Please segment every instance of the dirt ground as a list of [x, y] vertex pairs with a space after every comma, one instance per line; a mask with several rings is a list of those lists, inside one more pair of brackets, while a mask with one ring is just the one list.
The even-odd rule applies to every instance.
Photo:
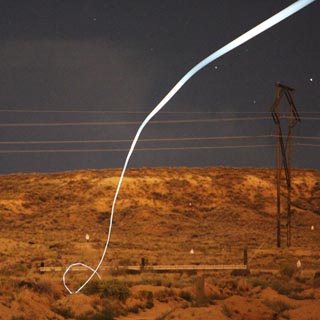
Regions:
[[[276, 229], [276, 190], [274, 169], [219, 168], [184, 168], [130, 169], [124, 180], [116, 207], [111, 241], [103, 266], [112, 268], [101, 271], [102, 281], [95, 277], [81, 293], [70, 296], [62, 284], [62, 275], [66, 266], [79, 261], [95, 268], [101, 256], [107, 236], [112, 201], [120, 174], [119, 170], [93, 170], [48, 174], [16, 174], [0, 176], [0, 319], [20, 320], [25, 319], [123, 319], [306, 319], [311, 320], [320, 319], [320, 172], [315, 170], [292, 170], [292, 235], [290, 248], [286, 247], [286, 191], [284, 178], [281, 190], [281, 248], [277, 248]], [[140, 265], [142, 257], [147, 265], [244, 264], [244, 248], [247, 248], [249, 273], [240, 275], [229, 271], [160, 273], [140, 272], [134, 274], [117, 269], [118, 266]], [[72, 290], [78, 288], [90, 273], [71, 271], [66, 278]], [[62, 267], [58, 272], [39, 273], [39, 266]], [[199, 282], [203, 281], [204, 289], [199, 288]]]

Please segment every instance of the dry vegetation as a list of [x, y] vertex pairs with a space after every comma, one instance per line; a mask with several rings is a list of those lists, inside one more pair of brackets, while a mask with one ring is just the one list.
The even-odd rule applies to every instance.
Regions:
[[[69, 296], [61, 283], [62, 272], [40, 274], [38, 270], [39, 265], [65, 267], [71, 263], [80, 261], [95, 267], [100, 258], [106, 238], [112, 201], [120, 174], [120, 170], [83, 171], [52, 174], [17, 174], [0, 176], [0, 225], [1, 231], [0, 258], [0, 319], [73, 319], [82, 320], [115, 319], [319, 319], [320, 309], [320, 172], [312, 170], [294, 170], [292, 204], [293, 209], [292, 228], [292, 248], [276, 249], [276, 193], [274, 171], [270, 169], [198, 168], [166, 168], [160, 169], [130, 169], [123, 183], [116, 209], [113, 232], [105, 266], [132, 265], [140, 264], [141, 258], [147, 259], [149, 264], [241, 264], [243, 260], [243, 248], [248, 246], [250, 276], [233, 276], [226, 270], [202, 275], [194, 273], [156, 274], [149, 273], [131, 274], [115, 271], [102, 271], [103, 281], [92, 281], [82, 293]], [[68, 283], [75, 288], [86, 277], [85, 273], [70, 272]], [[196, 285], [201, 275], [205, 277], [205, 295], [199, 298]], [[296, 263], [299, 258], [302, 264], [301, 269], [297, 270]], [[285, 186], [281, 200], [285, 204]], [[86, 241], [85, 234], [90, 234], [90, 240]]]

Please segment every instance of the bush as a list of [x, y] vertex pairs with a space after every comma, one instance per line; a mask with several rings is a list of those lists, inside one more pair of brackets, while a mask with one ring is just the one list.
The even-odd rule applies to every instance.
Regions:
[[230, 308], [225, 304], [223, 304], [222, 309], [222, 313], [227, 317], [231, 318], [232, 314], [232, 312]]
[[127, 310], [128, 312], [133, 313], [137, 313], [135, 314], [139, 313], [139, 305], [136, 305], [132, 307]]
[[291, 279], [295, 271], [295, 266], [294, 268], [293, 264], [289, 263], [285, 263], [280, 266], [280, 273], [281, 275], [289, 278], [290, 279]]
[[91, 295], [99, 293], [101, 289], [101, 281], [97, 281], [93, 280], [88, 283], [84, 289], [84, 293], [88, 295]]
[[307, 284], [308, 280], [306, 277], [297, 276], [296, 278], [295, 276], [295, 280], [299, 283], [303, 284]]
[[319, 271], [315, 273], [313, 281], [313, 284], [315, 288], [320, 288], [320, 273]]
[[174, 310], [169, 310], [165, 312], [156, 318], [154, 319], [157, 320], [165, 320], [173, 311]]
[[146, 304], [146, 308], [149, 309], [153, 308], [154, 306], [153, 300], [148, 300]]
[[161, 302], [168, 302], [168, 298], [174, 296], [174, 291], [170, 289], [165, 289], [163, 290], [157, 291], [154, 296], [155, 296], [156, 299]]
[[52, 311], [59, 315], [60, 315], [66, 319], [73, 318], [74, 318], [74, 314], [72, 312], [70, 308], [62, 308], [56, 307], [52, 309]]
[[219, 300], [224, 300], [228, 297], [223, 295], [217, 294], [211, 294], [208, 296], [208, 300], [210, 301]]
[[76, 317], [77, 320], [113, 320], [115, 317], [119, 315], [119, 313], [117, 309], [110, 306], [110, 305], [106, 305], [102, 311], [93, 315], [81, 315]]
[[288, 284], [286, 285], [282, 284], [280, 281], [276, 281], [271, 283], [271, 288], [278, 292], [280, 294], [288, 296], [291, 293], [292, 289]]
[[120, 282], [119, 280], [113, 279], [115, 280], [107, 281], [103, 286], [102, 297], [111, 297], [117, 299], [121, 301], [125, 301], [130, 297], [131, 293], [126, 283]]
[[300, 300], [311, 300], [315, 299], [315, 298], [314, 294], [304, 295], [302, 295], [297, 293], [293, 293], [289, 295], [290, 300], [291, 299]]
[[152, 279], [142, 279], [140, 282], [140, 284], [145, 285], [162, 286], [163, 285], [162, 281], [163, 280], [159, 278], [156, 278]]
[[45, 279], [39, 279], [37, 282], [33, 283], [32, 282], [32, 287], [35, 291], [40, 293], [42, 294], [46, 294], [46, 295], [55, 299], [59, 299], [61, 297], [61, 293], [57, 287], [53, 284], [52, 280], [44, 278]]
[[266, 281], [262, 280], [263, 279], [254, 278], [250, 278], [249, 280], [249, 284], [250, 282], [252, 286], [255, 287], [259, 286], [263, 289], [264, 289], [268, 286]]
[[275, 312], [279, 314], [283, 313], [285, 311], [292, 309], [293, 307], [281, 300], [273, 301], [266, 300], [265, 302], [264, 300], [264, 304], [270, 308]]
[[152, 291], [142, 290], [140, 290], [139, 293], [139, 297], [143, 299], [148, 299], [148, 300], [152, 299], [151, 300], [153, 299], [153, 295]]
[[181, 298], [185, 300], [190, 302], [192, 301], [192, 297], [190, 293], [186, 291], [181, 291], [180, 296]]
[[29, 267], [22, 261], [11, 265], [3, 267], [0, 270], [0, 275], [7, 276], [13, 276], [11, 275], [20, 276], [24, 276], [27, 274], [28, 270]]
[[93, 315], [82, 315], [75, 318], [78, 320], [113, 320], [118, 314], [117, 310], [113, 308], [110, 306], [106, 306], [101, 312]]

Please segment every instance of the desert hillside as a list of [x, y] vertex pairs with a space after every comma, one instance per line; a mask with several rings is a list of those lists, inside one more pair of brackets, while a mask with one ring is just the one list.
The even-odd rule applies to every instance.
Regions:
[[[285, 248], [285, 217], [282, 222], [282, 249], [276, 248], [276, 190], [274, 169], [240, 169], [219, 167], [215, 168], [179, 168], [131, 169], [127, 173], [122, 186], [116, 207], [110, 246], [103, 266], [138, 265], [144, 257], [150, 265], [215, 264], [243, 264], [243, 248], [248, 247], [249, 268], [254, 272], [278, 271], [285, 262], [296, 266], [297, 259], [301, 261], [306, 284], [320, 267], [320, 172], [315, 170], [292, 170], [292, 247]], [[106, 240], [112, 202], [120, 174], [120, 170], [91, 170], [50, 174], [14, 174], [0, 176], [0, 208], [1, 252], [0, 271], [2, 286], [0, 294], [0, 319], [58, 319], [79, 317], [87, 312], [88, 316], [80, 319], [95, 319], [91, 307], [76, 316], [73, 303], [80, 305], [93, 305], [91, 296], [83, 294], [68, 296], [61, 284], [61, 272], [41, 275], [38, 270], [39, 265], [64, 267], [74, 262], [83, 262], [93, 267], [98, 263]], [[165, 302], [158, 300], [149, 310], [152, 314], [143, 318], [143, 311], [127, 313], [136, 315], [136, 319], [156, 319], [169, 310], [171, 319], [187, 319], [189, 304], [180, 310], [180, 303], [169, 297]], [[240, 315], [247, 315], [247, 311], [239, 310], [236, 314], [228, 304], [228, 299], [243, 298], [239, 292], [224, 293], [226, 301], [223, 305], [219, 305], [220, 319], [228, 318], [226, 308], [230, 308], [230, 319], [241, 319]], [[258, 315], [263, 309], [267, 320], [274, 310], [264, 303], [251, 319], [260, 319]], [[71, 310], [68, 317], [59, 314], [57, 304], [62, 303]], [[285, 213], [286, 203], [285, 180], [283, 181], [281, 202]], [[41, 291], [37, 286], [42, 281], [50, 287], [50, 294]], [[294, 313], [300, 308], [296, 307], [286, 313], [294, 320]], [[138, 289], [131, 285], [131, 299], [138, 298], [133, 294]], [[315, 297], [319, 297], [317, 291], [313, 294], [312, 303], [320, 303]], [[171, 280], [172, 286], [181, 285], [180, 280]], [[205, 316], [195, 315], [192, 319], [210, 319]], [[203, 305], [197, 312], [206, 314]], [[76, 277], [73, 284], [80, 280]], [[102, 308], [99, 304], [95, 311]], [[306, 285], [305, 290], [312, 290]]]

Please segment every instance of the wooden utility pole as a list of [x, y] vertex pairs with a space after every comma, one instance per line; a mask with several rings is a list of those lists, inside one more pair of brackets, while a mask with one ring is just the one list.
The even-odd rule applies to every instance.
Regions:
[[[294, 103], [292, 95], [294, 89], [282, 84], [277, 83], [276, 99], [271, 109], [272, 116], [277, 128], [277, 168], [276, 172], [277, 188], [277, 247], [281, 247], [281, 176], [282, 168], [284, 168], [287, 188], [287, 220], [286, 224], [287, 234], [287, 246], [291, 246], [291, 173], [292, 140], [292, 128], [301, 120]], [[283, 96], [285, 96], [290, 108], [289, 113], [284, 113], [283, 117], [280, 112], [280, 104]], [[286, 141], [284, 142], [281, 124], [281, 118], [287, 118], [289, 121]]]

